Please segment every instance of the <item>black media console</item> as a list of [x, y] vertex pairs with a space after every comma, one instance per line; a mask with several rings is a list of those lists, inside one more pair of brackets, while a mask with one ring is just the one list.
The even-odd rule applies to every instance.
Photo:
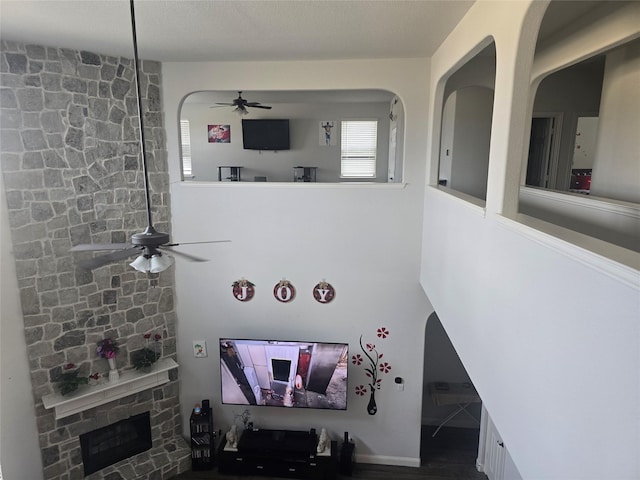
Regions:
[[220, 473], [239, 475], [259, 475], [320, 480], [334, 480], [337, 476], [338, 463], [337, 442], [332, 441], [325, 452], [318, 454], [317, 449], [318, 438], [315, 431], [307, 432], [302, 431], [253, 429], [244, 431], [239, 440], [236, 449], [228, 448], [224, 437], [219, 447], [218, 464]]

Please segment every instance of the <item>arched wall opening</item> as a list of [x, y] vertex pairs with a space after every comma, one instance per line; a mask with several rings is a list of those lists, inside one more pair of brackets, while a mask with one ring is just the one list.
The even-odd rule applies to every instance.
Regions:
[[481, 413], [481, 403], [470, 377], [453, 346], [437, 314], [434, 312], [428, 317], [425, 328], [425, 348], [423, 372], [422, 428], [421, 460], [423, 464], [438, 455], [445, 453], [475, 460], [478, 449]]

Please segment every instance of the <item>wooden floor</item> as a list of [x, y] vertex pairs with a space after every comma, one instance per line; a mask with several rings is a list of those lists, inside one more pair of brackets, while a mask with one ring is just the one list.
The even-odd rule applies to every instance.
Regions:
[[[479, 431], [474, 429], [449, 428], [445, 427], [440, 430], [435, 438], [430, 437], [435, 427], [423, 427], [421, 449], [421, 467], [417, 468], [366, 464], [356, 464], [351, 477], [339, 475], [340, 480], [356, 479], [361, 480], [487, 480], [486, 476], [476, 470], [475, 464], [477, 456], [478, 440]], [[185, 472], [173, 480], [267, 480], [273, 477], [222, 475], [215, 469], [207, 472]]]

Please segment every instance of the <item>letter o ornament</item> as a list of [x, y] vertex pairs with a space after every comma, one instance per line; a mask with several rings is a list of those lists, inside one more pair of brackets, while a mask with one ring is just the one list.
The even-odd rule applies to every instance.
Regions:
[[283, 303], [288, 303], [292, 301], [295, 297], [296, 291], [294, 286], [289, 282], [283, 280], [275, 285], [273, 291], [275, 299]]

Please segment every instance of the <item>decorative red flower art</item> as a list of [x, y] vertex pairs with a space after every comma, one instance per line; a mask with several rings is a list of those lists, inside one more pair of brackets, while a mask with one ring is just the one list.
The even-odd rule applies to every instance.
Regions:
[[363, 396], [366, 394], [367, 390], [366, 386], [362, 385], [360, 385], [355, 387], [355, 393], [358, 395]]
[[[368, 365], [364, 366], [365, 375], [368, 377], [368, 384], [371, 397], [366, 411], [371, 415], [375, 415], [377, 411], [377, 407], [375, 399], [375, 391], [381, 388], [382, 379], [377, 377], [379, 373], [386, 374], [391, 370], [391, 366], [388, 362], [378, 363], [384, 354], [378, 352], [375, 344], [371, 343], [362, 344], [362, 334], [360, 337], [360, 345], [362, 352], [368, 361]], [[382, 339], [386, 339], [390, 334], [389, 330], [385, 327], [379, 327], [376, 332], [377, 336]], [[360, 354], [352, 356], [352, 362], [356, 365], [360, 365], [365, 360]], [[356, 388], [356, 394], [361, 395], [367, 394], [367, 389], [363, 384]]]
[[380, 327], [377, 331], [377, 336], [383, 339], [384, 339], [391, 333], [384, 327]]

